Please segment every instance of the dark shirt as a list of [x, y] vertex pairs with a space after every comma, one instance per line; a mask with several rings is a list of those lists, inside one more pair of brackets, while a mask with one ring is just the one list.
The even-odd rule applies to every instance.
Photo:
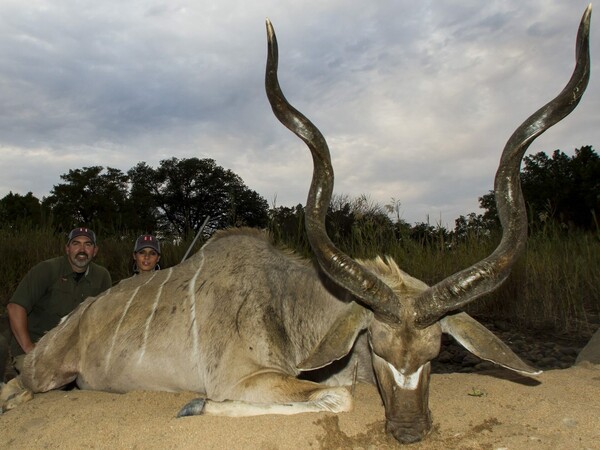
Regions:
[[[28, 328], [31, 339], [34, 343], [60, 322], [61, 318], [68, 314], [88, 297], [97, 295], [111, 287], [112, 283], [109, 272], [103, 267], [91, 262], [85, 274], [79, 275], [74, 273], [66, 255], [38, 263], [24, 277], [11, 298], [10, 303], [18, 304], [26, 309], [28, 316]], [[13, 356], [24, 352], [13, 337], [11, 347]]]

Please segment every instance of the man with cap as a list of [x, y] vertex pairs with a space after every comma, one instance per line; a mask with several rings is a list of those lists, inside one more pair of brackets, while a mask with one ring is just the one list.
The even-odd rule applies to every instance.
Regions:
[[13, 334], [11, 342], [11, 353], [15, 361], [15, 368], [20, 371], [25, 354], [30, 352], [41, 337], [60, 322], [61, 318], [69, 313], [88, 297], [97, 295], [111, 287], [111, 277], [107, 269], [92, 262], [98, 251], [95, 234], [90, 228], [80, 227], [74, 229], [69, 233], [64, 255], [38, 263], [27, 273], [18, 286], [7, 306], [10, 327]]
[[154, 235], [145, 234], [138, 237], [135, 244], [133, 252], [133, 259], [134, 261], [133, 270], [135, 274], [148, 273], [160, 269], [158, 263], [160, 259], [160, 244]]

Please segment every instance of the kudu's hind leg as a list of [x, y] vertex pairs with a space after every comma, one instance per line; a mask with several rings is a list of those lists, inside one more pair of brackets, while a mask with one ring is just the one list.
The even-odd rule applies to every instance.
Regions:
[[304, 380], [300, 380], [288, 375], [274, 372], [256, 374], [246, 378], [237, 384], [227, 396], [236, 400], [215, 401], [201, 398], [193, 400], [183, 407], [177, 415], [179, 417], [202, 414], [235, 417], [251, 416], [271, 414], [288, 415], [309, 412], [321, 412], [325, 411], [337, 413], [351, 410], [353, 405], [352, 395], [345, 387], [328, 387]]
[[79, 374], [79, 369], [81, 356], [80, 327], [82, 316], [94, 299], [92, 298], [87, 300], [68, 315], [54, 328], [41, 338], [37, 343], [33, 351], [26, 355], [20, 376], [23, 386], [34, 393], [43, 392], [63, 387], [76, 379]]

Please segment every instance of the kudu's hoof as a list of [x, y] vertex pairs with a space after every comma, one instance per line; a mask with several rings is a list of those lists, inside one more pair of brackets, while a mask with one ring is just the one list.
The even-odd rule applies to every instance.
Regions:
[[33, 394], [23, 386], [18, 377], [17, 377], [4, 384], [2, 384], [0, 392], [0, 412], [2, 413], [10, 410], [21, 404], [33, 399]]
[[23, 403], [25, 403], [33, 399], [33, 394], [29, 390], [25, 390], [10, 397], [2, 406], [2, 413], [13, 409]]
[[187, 416], [202, 415], [205, 407], [206, 399], [204, 398], [197, 398], [192, 400], [183, 407], [181, 409], [178, 413], [176, 417], [178, 418]]

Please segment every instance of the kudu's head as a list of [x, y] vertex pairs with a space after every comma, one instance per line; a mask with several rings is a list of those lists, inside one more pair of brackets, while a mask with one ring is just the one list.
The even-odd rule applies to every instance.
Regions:
[[496, 204], [503, 231], [501, 242], [490, 256], [430, 287], [402, 272], [391, 259], [366, 261], [353, 260], [334, 246], [325, 232], [325, 218], [333, 189], [333, 171], [327, 144], [321, 133], [305, 116], [290, 105], [282, 93], [277, 79], [278, 49], [272, 24], [267, 20], [268, 52], [265, 83], [268, 99], [277, 118], [307, 144], [313, 157], [314, 170], [306, 207], [306, 227], [309, 240], [321, 268], [333, 280], [355, 296], [357, 303], [353, 303], [346, 317], [340, 318], [309, 358], [299, 366], [303, 370], [318, 368], [344, 356], [352, 347], [355, 338], [361, 330], [367, 328], [375, 373], [386, 410], [386, 428], [399, 442], [408, 443], [421, 440], [431, 429], [431, 419], [428, 404], [430, 362], [439, 352], [442, 331], [450, 334], [469, 351], [482, 358], [523, 374], [536, 374], [540, 372], [525, 363], [488, 330], [465, 313], [455, 313], [461, 307], [498, 287], [508, 276], [513, 265], [524, 251], [527, 235], [527, 220], [520, 184], [520, 166], [523, 155], [536, 137], [568, 115], [577, 105], [587, 85], [590, 70], [589, 45], [590, 5], [585, 11], [580, 24], [576, 48], [576, 66], [570, 81], [559, 95], [528, 118], [511, 136], [503, 151], [495, 179]]

